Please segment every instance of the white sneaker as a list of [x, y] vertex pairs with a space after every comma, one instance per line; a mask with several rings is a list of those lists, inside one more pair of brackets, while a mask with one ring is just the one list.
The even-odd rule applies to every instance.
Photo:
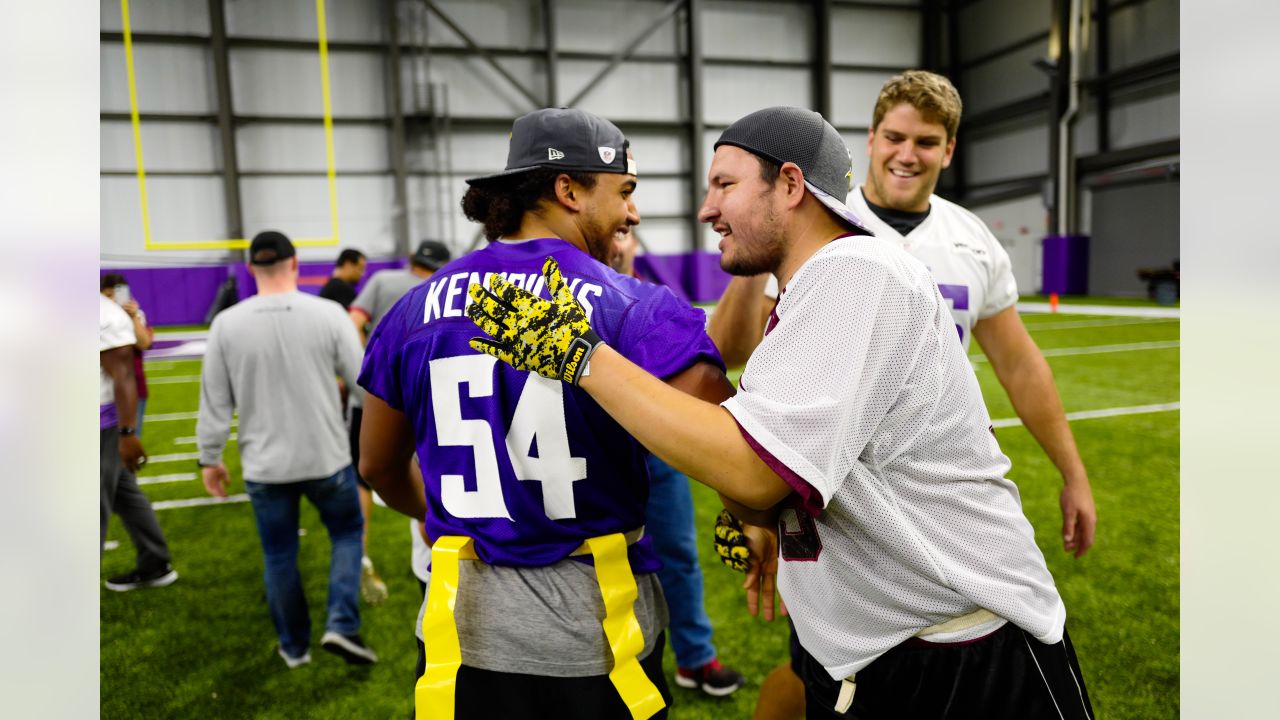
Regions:
[[333, 631], [326, 631], [321, 640], [322, 648], [343, 658], [348, 664], [372, 664], [377, 662], [378, 657], [364, 642], [359, 634], [343, 635]]
[[310, 663], [312, 659], [308, 651], [300, 657], [295, 658], [288, 655], [280, 645], [277, 649], [279, 655], [286, 663], [289, 669], [293, 669]]

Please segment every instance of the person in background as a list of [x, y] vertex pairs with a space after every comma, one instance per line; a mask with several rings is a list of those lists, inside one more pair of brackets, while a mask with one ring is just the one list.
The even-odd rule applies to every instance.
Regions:
[[[1049, 365], [1024, 326], [1015, 305], [1019, 297], [1008, 254], [986, 226], [975, 214], [934, 194], [942, 170], [950, 165], [962, 112], [961, 97], [947, 78], [927, 71], [909, 70], [886, 81], [875, 103], [866, 149], [870, 164], [863, 184], [849, 192], [848, 205], [877, 237], [891, 241], [925, 263], [949, 305], [960, 343], [967, 350], [976, 338], [1019, 417], [1063, 477], [1060, 495], [1063, 550], [1079, 558], [1094, 544], [1097, 514], [1089, 479], [1069, 425]], [[713, 315], [708, 329], [730, 366], [741, 365], [761, 340], [767, 317], [777, 304], [777, 283], [763, 275], [752, 278], [734, 278]], [[756, 720], [787, 720], [804, 715], [804, 695], [800, 679], [784, 664], [775, 669], [763, 682]]]
[[121, 306], [105, 295], [100, 294], [100, 548], [105, 549], [108, 521], [113, 512], [119, 516], [137, 551], [137, 566], [130, 572], [107, 579], [106, 589], [119, 592], [142, 588], [167, 586], [179, 578], [171, 563], [171, 554], [150, 502], [138, 486], [135, 473], [146, 461], [146, 455], [132, 419], [138, 417], [136, 384], [134, 379], [135, 323]]
[[[382, 270], [374, 274], [348, 308], [350, 317], [357, 330], [362, 346], [366, 343], [369, 335], [395, 303], [410, 290], [431, 277], [435, 270], [449, 261], [451, 254], [447, 246], [435, 240], [423, 240], [409, 258], [407, 268]], [[360, 447], [359, 440], [363, 418], [362, 395], [356, 395], [350, 403], [349, 441], [359, 489], [360, 505], [365, 521], [365, 534], [362, 540], [364, 549], [362, 560], [361, 593], [366, 602], [377, 606], [389, 596], [387, 586], [378, 573], [368, 553], [367, 537], [372, 506], [372, 493], [368, 484], [359, 473]], [[423, 542], [418, 521], [410, 520], [410, 534], [416, 553], [420, 554], [419, 545]]]
[[300, 500], [304, 495], [318, 511], [331, 540], [327, 618], [320, 646], [352, 664], [371, 664], [379, 659], [360, 636], [359, 591], [362, 523], [335, 375], [354, 390], [360, 359], [360, 345], [350, 321], [337, 304], [297, 291], [298, 262], [293, 244], [282, 232], [264, 231], [254, 237], [249, 248], [250, 268], [259, 292], [218, 314], [211, 325], [201, 377], [201, 392], [196, 431], [202, 480], [206, 489], [213, 497], [226, 497], [229, 479], [222, 457], [234, 412], [239, 410], [239, 449], [246, 491], [251, 502], [264, 556], [266, 598], [279, 641], [278, 653], [290, 669], [310, 662], [311, 620], [297, 563]]
[[124, 276], [117, 273], [109, 273], [102, 276], [100, 282], [100, 291], [102, 295], [117, 302], [131, 319], [137, 341], [134, 346], [133, 361], [138, 401], [135, 427], [139, 438], [143, 434], [145, 409], [149, 392], [145, 377], [145, 370], [143, 360], [143, 352], [151, 348], [154, 342], [154, 331], [147, 321], [145, 314], [132, 294]]
[[348, 309], [356, 295], [355, 287], [363, 276], [366, 269], [367, 261], [366, 256], [359, 250], [349, 248], [343, 250], [338, 257], [332, 275], [319, 292], [320, 297], [338, 302], [344, 309]]
[[[646, 512], [646, 530], [654, 540], [654, 546], [662, 563], [659, 576], [669, 610], [669, 634], [677, 665], [675, 683], [682, 687], [700, 690], [714, 697], [729, 696], [746, 682], [741, 673], [720, 663], [713, 640], [713, 628], [705, 608], [701, 567], [699, 563], [693, 501], [688, 478], [654, 455], [649, 454], [646, 460], [650, 478], [650, 491]], [[635, 277], [634, 260], [639, 244], [633, 227], [617, 230], [609, 265], [620, 274]]]

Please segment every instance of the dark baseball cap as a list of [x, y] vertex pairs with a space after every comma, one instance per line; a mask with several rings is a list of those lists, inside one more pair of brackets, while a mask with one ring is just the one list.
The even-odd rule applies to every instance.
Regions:
[[514, 120], [509, 139], [508, 159], [504, 171], [495, 174], [467, 179], [468, 184], [477, 185], [543, 167], [583, 172], [600, 173], [636, 174], [636, 164], [628, 154], [629, 142], [613, 123], [589, 112], [572, 108], [549, 108], [535, 111]]
[[725, 129], [715, 144], [715, 148], [725, 145], [735, 146], [781, 165], [787, 162], [795, 163], [803, 173], [806, 188], [852, 230], [854, 235], [872, 235], [863, 222], [843, 203], [852, 185], [852, 155], [837, 131], [818, 113], [798, 107], [776, 106], [749, 113]]
[[249, 250], [250, 262], [254, 265], [269, 265], [294, 256], [296, 252], [294, 246], [287, 236], [277, 231], [268, 230], [259, 233], [252, 239]]
[[451, 258], [451, 254], [448, 248], [443, 243], [432, 240], [423, 240], [418, 246], [414, 254], [409, 257], [411, 262], [435, 270], [447, 263]]

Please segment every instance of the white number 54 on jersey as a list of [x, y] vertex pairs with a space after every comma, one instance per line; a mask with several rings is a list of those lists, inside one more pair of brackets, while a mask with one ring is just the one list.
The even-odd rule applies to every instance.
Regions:
[[[470, 446], [474, 455], [476, 472], [475, 490], [467, 490], [464, 475], [448, 474], [441, 476], [441, 496], [445, 509], [455, 517], [466, 518], [511, 517], [503, 497], [496, 450], [489, 422], [483, 419], [464, 419], [461, 414], [460, 393], [464, 382], [470, 398], [492, 397], [495, 358], [479, 354], [436, 359], [430, 362], [431, 402], [439, 446]], [[563, 383], [530, 373], [518, 400], [505, 441], [505, 451], [518, 480], [541, 482], [546, 515], [553, 519], [576, 518], [573, 483], [587, 477], [587, 460], [570, 455], [563, 403]], [[528, 455], [536, 439], [538, 457]]]

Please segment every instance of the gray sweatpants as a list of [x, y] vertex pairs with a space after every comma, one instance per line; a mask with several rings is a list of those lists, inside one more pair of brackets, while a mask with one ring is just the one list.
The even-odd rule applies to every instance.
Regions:
[[119, 516], [137, 551], [137, 568], [145, 572], [163, 567], [171, 561], [169, 549], [148, 497], [140, 490], [135, 475], [124, 467], [119, 452], [119, 435], [116, 427], [101, 429], [100, 466], [100, 550], [106, 539], [109, 518], [113, 512]]

